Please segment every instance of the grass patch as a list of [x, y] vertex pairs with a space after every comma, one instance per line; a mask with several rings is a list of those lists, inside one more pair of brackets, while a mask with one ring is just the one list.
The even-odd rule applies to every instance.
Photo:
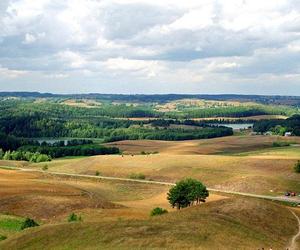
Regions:
[[146, 178], [146, 176], [144, 174], [140, 173], [131, 173], [129, 176], [130, 179], [145, 180]]
[[15, 217], [16, 216], [1, 215], [0, 218], [0, 229], [2, 230], [14, 232], [20, 231], [22, 230], [22, 226], [24, 222], [24, 220], [23, 218]]

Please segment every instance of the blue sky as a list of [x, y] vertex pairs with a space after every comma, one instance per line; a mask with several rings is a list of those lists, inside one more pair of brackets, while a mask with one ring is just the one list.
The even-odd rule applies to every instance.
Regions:
[[33, 91], [63, 93], [81, 93], [85, 92], [116, 93], [230, 93], [300, 95], [300, 0], [274, 0], [270, 1], [246, 0], [121, 0], [0, 0], [0, 91]]

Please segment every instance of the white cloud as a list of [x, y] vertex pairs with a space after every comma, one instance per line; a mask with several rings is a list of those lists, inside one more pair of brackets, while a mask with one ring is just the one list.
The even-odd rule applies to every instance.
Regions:
[[17, 70], [13, 70], [3, 67], [0, 65], [0, 77], [5, 78], [17, 78], [23, 76], [28, 73], [25, 71]]
[[81, 68], [87, 64], [87, 63], [84, 57], [79, 53], [78, 53], [68, 50], [57, 53], [57, 56], [59, 59], [60, 60], [68, 66], [73, 69], [80, 68]]
[[[299, 93], [300, 55], [300, 4], [294, 0], [276, 0], [270, 1], [248, 0], [163, 0], [68, 0], [64, 1], [52, 0], [2, 0], [0, 4], [0, 72], [1, 78], [9, 79], [21, 88], [24, 81], [33, 89], [37, 86], [29, 82], [42, 82], [43, 77], [52, 80], [51, 84], [70, 81], [85, 84], [88, 80], [95, 84], [86, 85], [85, 89], [101, 92], [101, 82], [109, 82], [113, 92], [127, 92], [118, 82], [129, 83], [134, 87], [156, 83], [157, 92], [169, 85], [169, 92], [182, 91], [186, 88], [186, 92], [193, 91], [240, 91], [240, 87], [251, 81], [250, 87], [245, 87], [245, 91], [262, 89], [267, 92], [267, 88], [261, 88], [261, 82], [267, 86], [274, 84], [280, 89], [286, 89], [286, 81], [294, 85]], [[73, 90], [73, 86], [65, 84], [66, 92]], [[0, 81], [0, 87], [6, 85], [6, 81]], [[26, 74], [26, 72], [38, 72], [35, 74]], [[146, 87], [140, 89], [147, 91]]]

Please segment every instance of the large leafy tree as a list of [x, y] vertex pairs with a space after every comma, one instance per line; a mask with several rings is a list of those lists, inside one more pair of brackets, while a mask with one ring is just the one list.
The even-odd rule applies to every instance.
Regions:
[[175, 183], [177, 184], [169, 190], [167, 198], [172, 207], [177, 207], [177, 209], [185, 208], [194, 204], [198, 204], [201, 202], [205, 202], [205, 200], [209, 195], [209, 193], [205, 185], [204, 185], [199, 181], [194, 179], [188, 178]]

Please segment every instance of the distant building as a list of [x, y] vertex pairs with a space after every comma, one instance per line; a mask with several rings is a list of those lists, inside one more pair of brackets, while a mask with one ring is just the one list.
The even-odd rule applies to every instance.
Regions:
[[285, 135], [287, 137], [292, 136], [292, 132], [286, 132]]

